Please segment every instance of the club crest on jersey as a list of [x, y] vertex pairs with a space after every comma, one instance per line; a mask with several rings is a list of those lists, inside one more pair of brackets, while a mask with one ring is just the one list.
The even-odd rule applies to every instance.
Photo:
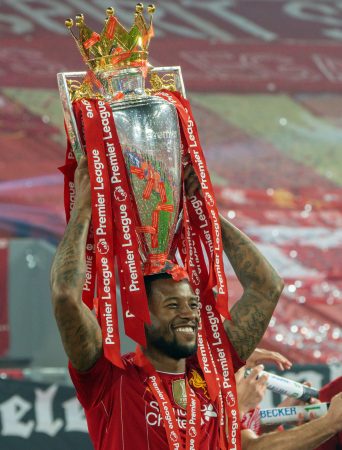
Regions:
[[184, 379], [182, 379], [178, 380], [172, 381], [172, 392], [174, 401], [177, 405], [178, 406], [183, 409], [186, 409], [187, 403], [186, 387]]
[[204, 396], [208, 399], [210, 399], [210, 397], [208, 393], [207, 386], [205, 379], [194, 369], [192, 369], [190, 373], [192, 373], [191, 374], [188, 381], [189, 381], [190, 386], [198, 390], [201, 390]]

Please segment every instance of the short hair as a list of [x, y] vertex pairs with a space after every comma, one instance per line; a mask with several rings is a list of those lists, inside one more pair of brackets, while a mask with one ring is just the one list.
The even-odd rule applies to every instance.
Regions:
[[151, 298], [152, 284], [153, 282], [160, 279], [172, 279], [172, 275], [166, 272], [162, 272], [160, 273], [149, 275], [145, 275], [144, 277], [144, 281], [146, 293], [148, 300], [149, 302]]

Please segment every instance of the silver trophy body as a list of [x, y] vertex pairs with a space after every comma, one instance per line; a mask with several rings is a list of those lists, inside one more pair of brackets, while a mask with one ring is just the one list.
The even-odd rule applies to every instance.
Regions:
[[[156, 211], [158, 211], [158, 228], [157, 235], [144, 231], [138, 233], [140, 254], [146, 272], [159, 271], [168, 259], [169, 254], [179, 216], [179, 210], [181, 190], [181, 155], [182, 149], [178, 118], [175, 106], [156, 96], [146, 94], [145, 81], [140, 69], [126, 68], [112, 73], [107, 71], [97, 75], [102, 85], [100, 93], [111, 107], [137, 209], [139, 224], [142, 230], [147, 230], [155, 225]], [[77, 160], [84, 153], [72, 108], [70, 85], [70, 81], [82, 77], [85, 73], [58, 73], [58, 81], [66, 125], [73, 150]], [[172, 73], [176, 88], [185, 94], [180, 69], [181, 68], [155, 68], [149, 74], [161, 80], [163, 76]], [[160, 209], [160, 205], [168, 205], [168, 210]]]

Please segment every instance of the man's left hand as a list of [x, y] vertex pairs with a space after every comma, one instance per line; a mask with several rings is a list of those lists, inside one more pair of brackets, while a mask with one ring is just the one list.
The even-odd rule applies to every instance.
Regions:
[[277, 365], [280, 370], [290, 369], [292, 366], [292, 364], [286, 357], [279, 353], [261, 348], [256, 348], [247, 360], [245, 364], [249, 367], [253, 367], [260, 364], [265, 363], [269, 363], [271, 362]]

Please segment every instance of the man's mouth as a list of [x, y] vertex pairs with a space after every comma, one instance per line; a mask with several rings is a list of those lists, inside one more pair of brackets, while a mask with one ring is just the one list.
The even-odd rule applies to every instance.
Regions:
[[177, 333], [183, 333], [195, 335], [196, 331], [196, 327], [192, 326], [180, 326], [178, 327], [174, 327], [174, 331]]

